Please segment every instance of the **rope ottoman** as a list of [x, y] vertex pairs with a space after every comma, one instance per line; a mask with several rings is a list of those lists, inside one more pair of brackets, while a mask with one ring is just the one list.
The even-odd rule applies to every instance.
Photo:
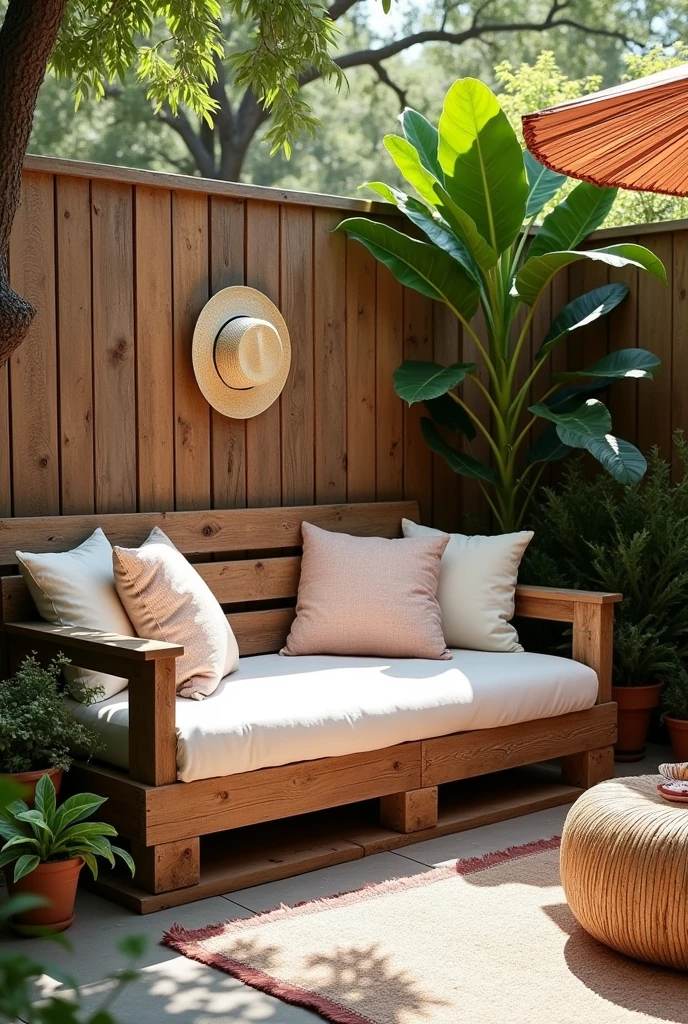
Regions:
[[688, 969], [688, 806], [667, 803], [657, 792], [660, 776], [639, 776], [600, 783], [584, 793], [570, 810], [564, 826], [561, 849], [561, 873], [562, 883], [571, 911], [585, 930], [601, 942], [634, 958], [684, 970]]

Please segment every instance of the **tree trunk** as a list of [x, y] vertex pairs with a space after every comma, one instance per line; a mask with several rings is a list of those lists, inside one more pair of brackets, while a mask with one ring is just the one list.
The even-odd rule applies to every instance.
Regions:
[[22, 165], [30, 137], [37, 98], [68, 0], [10, 0], [0, 32], [0, 180], [0, 367], [4, 364], [25, 337], [35, 312], [30, 303], [15, 293], [9, 283], [7, 266], [11, 228], [20, 199]]

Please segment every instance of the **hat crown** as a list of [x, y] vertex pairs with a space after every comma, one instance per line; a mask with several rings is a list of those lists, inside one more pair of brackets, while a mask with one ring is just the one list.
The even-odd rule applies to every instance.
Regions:
[[279, 332], [269, 321], [240, 314], [232, 318], [221, 327], [215, 339], [214, 354], [217, 371], [226, 385], [231, 388], [244, 390], [268, 383], [278, 374], [283, 358], [283, 347]]

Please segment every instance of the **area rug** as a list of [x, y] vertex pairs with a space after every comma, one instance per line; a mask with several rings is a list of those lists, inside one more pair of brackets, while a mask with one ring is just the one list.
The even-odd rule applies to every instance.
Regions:
[[559, 883], [558, 842], [555, 838], [323, 899], [193, 931], [175, 925], [164, 937], [165, 944], [190, 958], [212, 966], [287, 1003], [310, 1009], [334, 1024], [601, 1024], [664, 1022], [688, 1024], [688, 976], [636, 962], [611, 951], [588, 936], [572, 918]]

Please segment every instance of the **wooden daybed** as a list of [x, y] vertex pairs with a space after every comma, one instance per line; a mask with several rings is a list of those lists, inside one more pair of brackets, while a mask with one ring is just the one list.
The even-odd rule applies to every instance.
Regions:
[[[613, 775], [613, 744], [616, 738], [616, 705], [611, 702], [611, 662], [614, 595], [518, 586], [516, 615], [573, 623], [573, 658], [596, 670], [599, 686], [596, 706], [574, 713], [497, 728], [451, 734], [345, 756], [330, 757], [184, 783], [177, 781], [175, 721], [175, 659], [183, 652], [178, 646], [41, 623], [22, 579], [17, 575], [3, 577], [1, 617], [9, 668], [32, 650], [45, 660], [62, 651], [77, 665], [129, 678], [129, 772], [95, 763], [77, 763], [67, 777], [71, 789], [94, 791], [109, 798], [101, 813], [130, 843], [138, 871], [134, 882], [109, 872], [101, 876], [98, 887], [117, 901], [145, 913], [434, 836], [572, 800], [580, 791]], [[243, 656], [278, 651], [292, 622], [300, 568], [300, 532], [303, 519], [325, 528], [361, 535], [399, 537], [401, 517], [418, 520], [418, 507], [413, 501], [289, 508], [0, 519], [0, 565], [13, 565], [16, 549], [38, 552], [70, 550], [100, 525], [113, 544], [138, 545], [157, 524], [196, 565], [223, 606], [230, 605], [229, 619]], [[382, 826], [358, 833], [342, 809], [333, 831], [309, 839], [302, 829], [291, 846], [255, 851], [244, 828], [380, 797]], [[495, 794], [475, 783], [463, 806], [438, 815], [438, 786], [560, 757], [563, 777], [544, 789], [505, 787]], [[241, 828], [236, 845], [230, 833], [212, 840], [203, 837]]]

